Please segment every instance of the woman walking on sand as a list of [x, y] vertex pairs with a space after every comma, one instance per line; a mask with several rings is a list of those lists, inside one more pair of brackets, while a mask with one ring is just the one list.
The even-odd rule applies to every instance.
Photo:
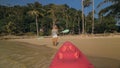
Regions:
[[52, 32], [52, 38], [53, 46], [57, 46], [58, 42], [58, 34], [57, 36], [58, 32], [58, 27], [55, 25], [53, 25]]

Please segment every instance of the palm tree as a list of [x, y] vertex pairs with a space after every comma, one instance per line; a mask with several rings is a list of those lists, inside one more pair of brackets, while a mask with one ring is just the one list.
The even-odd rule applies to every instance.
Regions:
[[63, 9], [62, 15], [65, 19], [65, 27], [68, 28], [68, 21], [69, 15], [68, 17], [69, 11], [69, 6], [65, 4], [64, 4], [62, 8], [63, 8], [62, 11]]
[[55, 23], [57, 19], [55, 14], [57, 7], [58, 6], [54, 4], [50, 4], [49, 6], [49, 10], [47, 12], [52, 19], [53, 23], [52, 21], [52, 25], [55, 25]]
[[101, 11], [100, 9], [99, 15], [105, 15], [106, 13], [107, 16], [111, 15], [115, 17], [118, 16], [116, 17], [120, 18], [120, 8], [119, 10], [120, 6], [120, 0], [105, 0], [102, 2], [97, 6], [98, 8], [105, 3], [111, 2], [111, 4], [105, 8], [104, 7]]
[[86, 33], [85, 32], [84, 28], [85, 30], [84, 23], [84, 3], [83, 5], [84, 0], [82, 0], [81, 4], [82, 2], [81, 6], [82, 4], [82, 34]]
[[51, 13], [51, 17], [53, 22], [53, 25], [55, 25], [56, 17], [55, 18], [55, 13], [54, 9], [49, 10], [49, 13]]
[[32, 10], [27, 13], [33, 16], [35, 16], [36, 26], [37, 36], [39, 36], [39, 32], [38, 23], [38, 17], [40, 13], [36, 10]]
[[99, 11], [100, 22], [101, 24], [101, 20], [102, 21], [104, 17], [102, 16], [107, 16], [105, 17], [111, 16], [115, 18], [116, 18], [120, 19], [120, 8], [119, 10], [120, 6], [120, 0], [105, 0], [102, 2], [97, 6], [98, 8], [102, 6], [102, 5], [110, 2], [112, 4], [108, 4], [110, 5], [104, 8]]
[[93, 12], [92, 21], [93, 19], [92, 26], [92, 34], [94, 34], [94, 0], [92, 0], [92, 2]]
[[91, 11], [91, 13], [90, 11], [86, 17], [86, 23], [87, 21], [86, 25], [87, 27], [86, 28], [86, 32], [90, 32], [89, 33], [93, 30], [91, 29], [92, 27], [92, 23], [93, 19], [92, 21], [93, 15], [93, 11]]
[[81, 10], [77, 11], [76, 15], [77, 13], [77, 17], [78, 27], [78, 34], [80, 34], [80, 23], [81, 17], [78, 15], [81, 15], [81, 11], [79, 11]]
[[84, 17], [85, 19], [84, 14], [84, 8], [89, 7], [91, 5], [91, 1], [89, 0], [82, 0], [81, 4], [82, 2], [82, 34], [86, 33], [85, 32], [85, 26]]
[[[36, 28], [37, 34], [36, 34], [38, 38], [39, 34], [39, 30], [38, 23], [38, 18], [39, 16], [43, 17], [44, 15], [41, 13], [39, 12], [42, 11], [43, 11], [42, 6], [39, 2], [35, 2], [34, 4], [29, 4], [27, 5], [33, 9], [29, 11], [28, 10], [28, 14], [34, 17], [35, 17], [36, 24]], [[40, 10], [41, 11], [39, 11], [39, 10]]]

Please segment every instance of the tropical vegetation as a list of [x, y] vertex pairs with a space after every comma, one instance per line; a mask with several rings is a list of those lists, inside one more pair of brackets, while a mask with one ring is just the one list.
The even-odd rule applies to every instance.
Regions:
[[[78, 10], [74, 8], [72, 8], [65, 4], [59, 5], [54, 4], [42, 5], [42, 4], [38, 2], [32, 3], [28, 3], [28, 4], [23, 6], [17, 5], [12, 6], [10, 5], [0, 5], [0, 36], [7, 35], [35, 35], [40, 36], [38, 35], [43, 35], [47, 36], [51, 34], [51, 30], [53, 25], [55, 24], [58, 26], [59, 30], [59, 32], [61, 32], [66, 29], [68, 29], [70, 30], [69, 34], [80, 34], [85, 33], [89, 34], [94, 33], [103, 33], [107, 32], [108, 33], [119, 32], [120, 29], [115, 25], [117, 21], [116, 18], [120, 18], [120, 13], [119, 9], [120, 5], [120, 1], [114, 0], [116, 1], [108, 0], [112, 2], [114, 3], [103, 9], [99, 12], [99, 16], [98, 18], [94, 17], [94, 12], [92, 11], [96, 11], [94, 9], [87, 14], [89, 15], [85, 15], [84, 12], [84, 10]], [[93, 6], [93, 7], [95, 6], [90, 4], [92, 4], [94, 0], [85, 0], [87, 1], [83, 2], [83, 8], [88, 8], [86, 7]], [[110, 13], [106, 14], [104, 14], [108, 11]], [[107, 0], [105, 1], [106, 3], [107, 1]], [[114, 9], [113, 7], [114, 5]]]

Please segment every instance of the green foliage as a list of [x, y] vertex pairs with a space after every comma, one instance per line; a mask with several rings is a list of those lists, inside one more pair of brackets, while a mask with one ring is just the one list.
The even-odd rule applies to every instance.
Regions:
[[112, 33], [116, 31], [117, 31], [117, 26], [115, 24], [116, 22], [114, 18], [110, 16], [108, 17], [104, 17], [101, 23], [97, 23], [95, 26], [95, 33]]
[[7, 26], [6, 24], [6, 29], [8, 33], [8, 34], [12, 35], [10, 34], [14, 34], [14, 32], [16, 29], [14, 22], [10, 22], [12, 21], [8, 22]]
[[[8, 34], [15, 35], [36, 35], [37, 30], [40, 36], [41, 35], [51, 35], [51, 31], [53, 24], [57, 24], [58, 27], [60, 32], [66, 29], [69, 29], [71, 34], [77, 34], [82, 33], [82, 18], [81, 16], [82, 12], [81, 10], [77, 10], [73, 8], [71, 8], [67, 5], [66, 4], [60, 5], [51, 4], [45, 5], [44, 6], [38, 2], [34, 2], [36, 3], [28, 3], [27, 5], [23, 6], [18, 5], [12, 6], [4, 6], [0, 5], [0, 35], [10, 35]], [[102, 17], [101, 23], [99, 22], [100, 20], [99, 18], [95, 20], [95, 33], [113, 32], [114, 31], [118, 30], [115, 25], [115, 18], [109, 15], [111, 17]], [[85, 30], [87, 33], [91, 33], [92, 27], [92, 12], [90, 12], [85, 18]], [[84, 3], [84, 7], [89, 7], [87, 6], [91, 5], [91, 1], [90, 0], [86, 0]], [[59, 20], [57, 23], [56, 20]], [[42, 29], [42, 32], [39, 30]]]

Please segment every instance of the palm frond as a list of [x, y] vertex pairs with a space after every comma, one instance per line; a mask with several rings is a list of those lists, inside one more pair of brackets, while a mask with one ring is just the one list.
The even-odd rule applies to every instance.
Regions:
[[91, 0], [84, 0], [83, 3], [84, 7], [87, 7], [91, 5], [92, 4]]
[[104, 1], [100, 3], [97, 7], [99, 7], [103, 4], [108, 2], [112, 2], [112, 4], [111, 5], [106, 7], [107, 8], [103, 8], [103, 9], [99, 11], [99, 15], [112, 16], [117, 17], [115, 16], [120, 17], [120, 8], [119, 10], [120, 6], [120, 0], [104, 0]]
[[114, 7], [113, 5], [110, 6], [105, 8], [100, 11], [99, 10], [99, 15], [103, 14], [101, 15], [103, 15], [108, 12], [111, 12]]
[[102, 5], [109, 2], [114, 3], [118, 3], [120, 0], [104, 0], [104, 1], [99, 4], [98, 4], [97, 8], [101, 7]]

